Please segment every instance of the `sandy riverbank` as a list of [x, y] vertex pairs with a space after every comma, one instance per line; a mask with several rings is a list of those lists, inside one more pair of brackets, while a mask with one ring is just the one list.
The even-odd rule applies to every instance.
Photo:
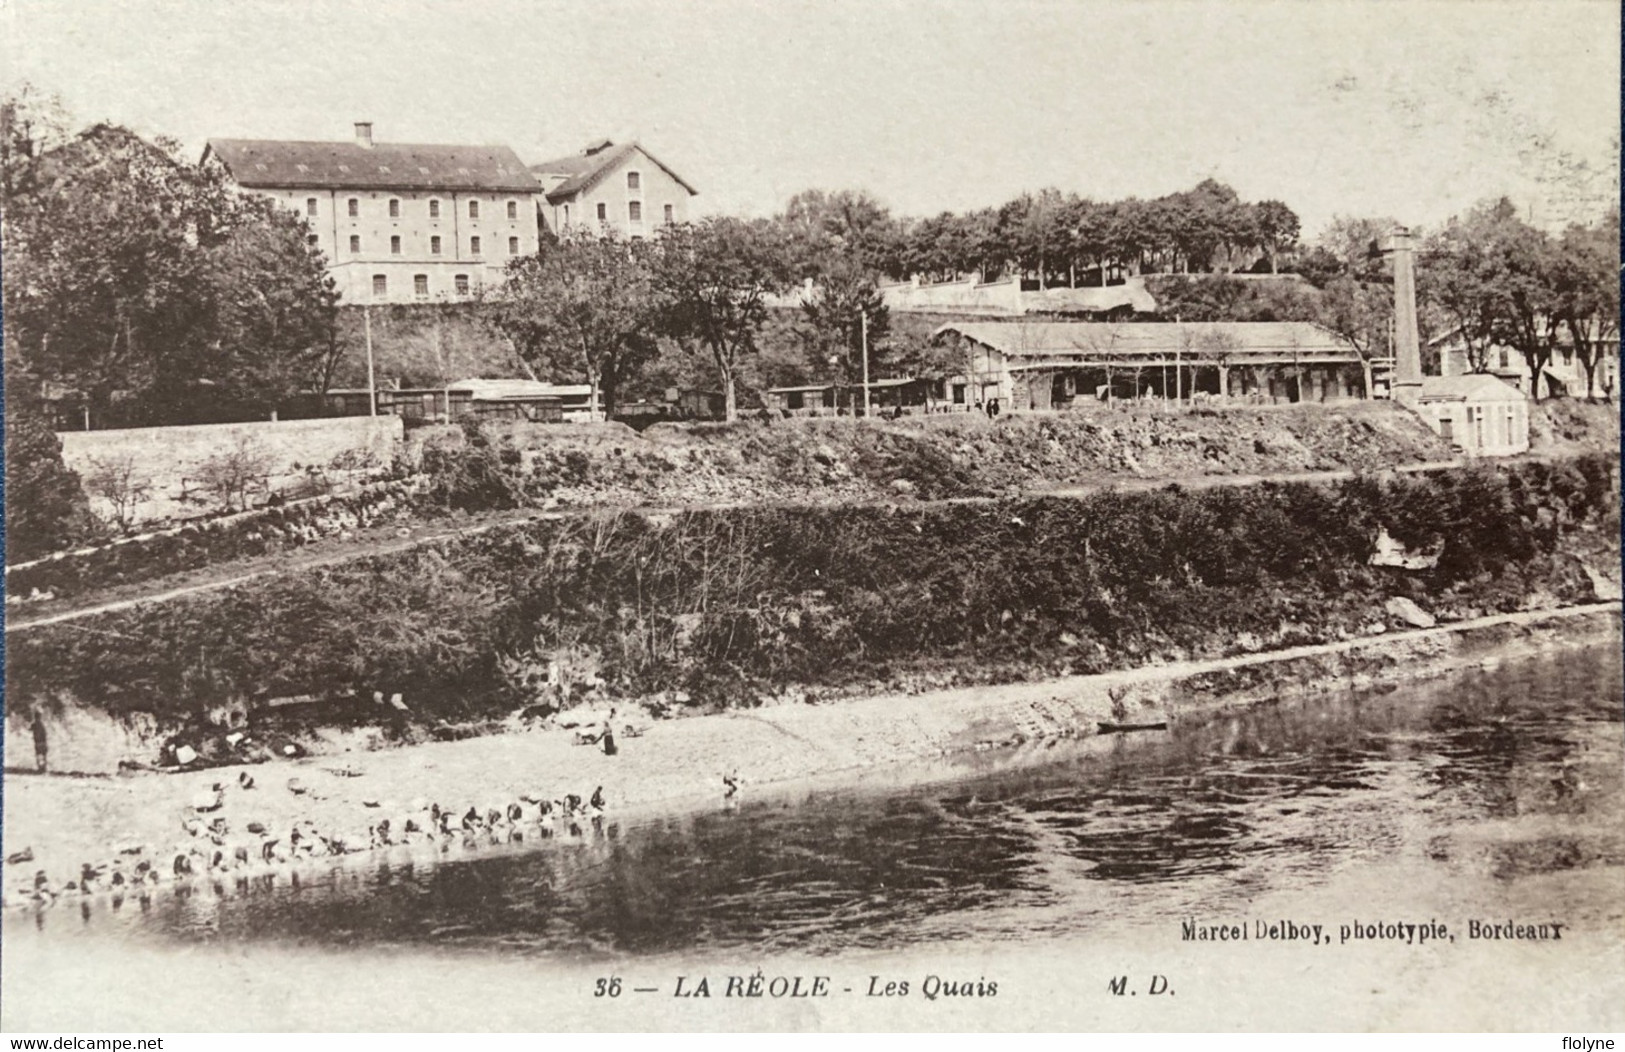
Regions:
[[[862, 776], [914, 781], [964, 770], [941, 760], [972, 757], [980, 767], [1043, 762], [1046, 742], [1095, 734], [1097, 722], [1114, 718], [1179, 720], [1279, 697], [1408, 680], [1557, 648], [1619, 639], [1618, 603], [1488, 617], [1458, 624], [1244, 657], [984, 688], [866, 698], [823, 705], [790, 705], [659, 722], [640, 737], [620, 740], [616, 756], [573, 743], [569, 732], [522, 733], [236, 768], [103, 779], [7, 774], [4, 797], [4, 852], [32, 851], [32, 862], [6, 866], [7, 903], [18, 903], [17, 889], [42, 868], [58, 888], [76, 875], [82, 863], [111, 860], [120, 846], [144, 846], [142, 855], [126, 856], [126, 868], [147, 857], [167, 875], [178, 846], [198, 844], [181, 829], [194, 798], [216, 781], [228, 786], [222, 808], [202, 818], [224, 817], [234, 839], [246, 842], [251, 821], [282, 837], [298, 821], [364, 845], [368, 826], [386, 816], [396, 820], [418, 798], [458, 810], [506, 804], [529, 792], [555, 799], [603, 788], [606, 820], [637, 813], [723, 806], [723, 775], [738, 773], [746, 792], [808, 780], [847, 782]], [[256, 781], [252, 790], [237, 785], [243, 771]], [[287, 783], [296, 778], [307, 791], [295, 795]]]

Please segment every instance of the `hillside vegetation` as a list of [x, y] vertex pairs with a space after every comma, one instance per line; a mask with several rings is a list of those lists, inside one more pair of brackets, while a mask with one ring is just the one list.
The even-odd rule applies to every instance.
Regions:
[[[703, 707], [756, 704], [789, 691], [906, 689], [1094, 671], [1327, 641], [1399, 626], [1387, 601], [1401, 596], [1443, 621], [1589, 600], [1597, 594], [1596, 571], [1618, 566], [1618, 490], [1613, 459], [1597, 455], [1381, 478], [1364, 475], [1333, 484], [1279, 483], [938, 504], [723, 508], [676, 513], [599, 512], [534, 519], [322, 568], [15, 632], [8, 641], [7, 702], [19, 711], [74, 701], [124, 717], [149, 713], [170, 726], [231, 706], [262, 712], [271, 698], [306, 694], [332, 700], [324, 720], [378, 720], [371, 692], [403, 692], [417, 726], [592, 699]], [[1437, 554], [1436, 567], [1412, 571], [1369, 565], [1379, 527], [1408, 547]]]
[[974, 413], [886, 421], [825, 418], [741, 422], [733, 425], [656, 425], [639, 434], [618, 426], [576, 427], [509, 425], [489, 428], [477, 441], [487, 452], [470, 451], [461, 433], [448, 429], [421, 438], [432, 456], [424, 463], [446, 467], [458, 448], [487, 458], [513, 481], [507, 501], [541, 507], [600, 505], [682, 506], [760, 501], [833, 502], [872, 499], [978, 497], [1138, 480], [1190, 480], [1202, 477], [1360, 470], [1451, 459], [1451, 450], [1414, 417], [1387, 405], [1357, 404], [1344, 407], [1298, 406], [1181, 411], [1156, 408], [1098, 408], [990, 419]]

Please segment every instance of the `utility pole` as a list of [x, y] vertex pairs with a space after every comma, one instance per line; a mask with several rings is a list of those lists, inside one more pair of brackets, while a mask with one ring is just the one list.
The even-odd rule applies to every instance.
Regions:
[[870, 413], [869, 370], [867, 332], [867, 310], [861, 312], [862, 331], [861, 333], [862, 355], [863, 416], [868, 417]]
[[364, 306], [364, 326], [369, 396], [369, 416], [377, 416], [377, 404], [372, 337], [370, 321], [370, 303]]

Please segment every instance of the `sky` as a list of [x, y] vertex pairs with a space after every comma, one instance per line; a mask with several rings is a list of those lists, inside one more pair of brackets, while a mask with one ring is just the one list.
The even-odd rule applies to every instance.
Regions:
[[378, 141], [507, 143], [528, 163], [577, 152], [593, 138], [636, 139], [700, 190], [694, 211], [769, 215], [800, 189], [865, 189], [903, 216], [990, 206], [1047, 185], [1101, 199], [1168, 194], [1211, 176], [1232, 185], [1244, 200], [1281, 199], [1298, 212], [1310, 237], [1335, 215], [1388, 216], [1424, 228], [1501, 193], [1542, 226], [1596, 215], [1618, 195], [1620, 4], [1606, 0], [1420, 0], [1214, 0], [1023, 2], [1019, 0], [716, 0], [712, 2], [339, 2], [0, 0], [0, 81], [57, 92], [79, 123], [108, 119], [200, 151], [210, 137], [349, 139], [354, 120], [372, 120]]

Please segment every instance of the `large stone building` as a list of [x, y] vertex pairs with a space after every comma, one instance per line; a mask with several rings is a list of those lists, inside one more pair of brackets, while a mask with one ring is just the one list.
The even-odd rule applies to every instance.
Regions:
[[508, 260], [537, 252], [542, 188], [509, 146], [375, 143], [370, 123], [361, 122], [352, 142], [210, 139], [203, 162], [221, 164], [237, 186], [276, 199], [307, 219], [311, 244], [323, 250], [345, 304], [396, 303], [468, 298], [478, 286], [499, 280]]
[[609, 229], [628, 239], [653, 235], [663, 224], [688, 222], [689, 199], [698, 193], [687, 181], [634, 142], [617, 145], [607, 139], [590, 145], [578, 154], [530, 166], [545, 195], [544, 223], [554, 232]]

